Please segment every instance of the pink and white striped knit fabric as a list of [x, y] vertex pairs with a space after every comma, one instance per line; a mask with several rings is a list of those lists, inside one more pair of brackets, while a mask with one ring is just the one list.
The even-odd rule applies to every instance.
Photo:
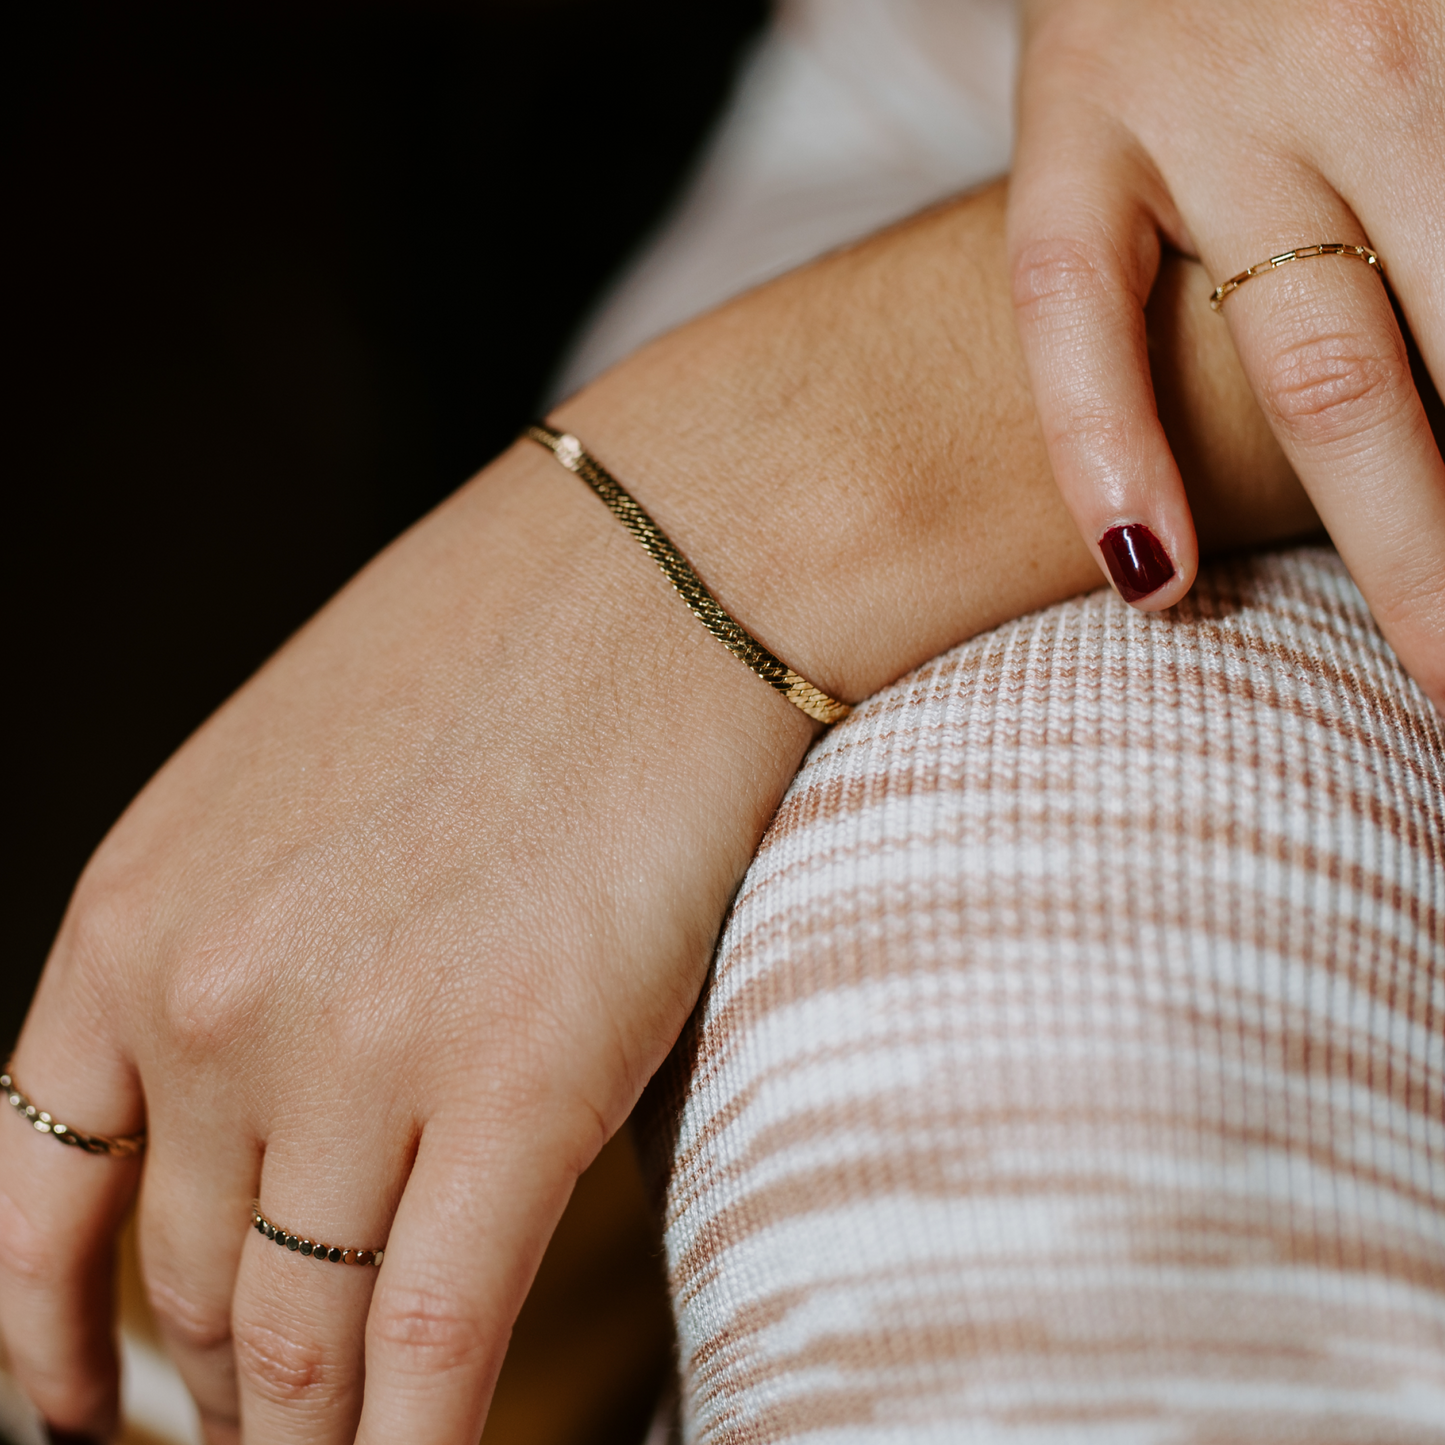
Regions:
[[684, 1436], [692, 1442], [997, 1442], [1002, 1445], [1186, 1442], [1445, 1442], [1445, 736], [1440, 719], [1394, 660], [1333, 552], [1307, 549], [1207, 568], [1190, 599], [1167, 616], [1140, 616], [1104, 590], [1013, 623], [956, 649], [880, 694], [820, 741], [790, 791], [739, 894], [699, 1011], [653, 1094], [665, 1191], [665, 1245], [679, 1330]]

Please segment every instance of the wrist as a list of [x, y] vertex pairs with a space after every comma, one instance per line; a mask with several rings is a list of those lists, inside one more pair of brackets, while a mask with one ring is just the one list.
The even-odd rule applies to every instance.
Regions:
[[1098, 574], [1054, 491], [1013, 331], [1005, 275], [1001, 189], [934, 213], [765, 288], [656, 342], [553, 413], [634, 491], [732, 614], [791, 666], [834, 695], [855, 701], [963, 638], [1088, 586]]

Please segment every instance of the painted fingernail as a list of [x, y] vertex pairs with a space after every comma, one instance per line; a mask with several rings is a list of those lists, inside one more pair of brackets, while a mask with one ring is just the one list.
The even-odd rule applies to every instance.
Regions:
[[1112, 528], [1102, 535], [1099, 543], [1112, 578], [1121, 596], [1128, 602], [1135, 602], [1157, 591], [1175, 575], [1176, 569], [1168, 554], [1150, 529], [1142, 524], [1129, 524]]
[[51, 1426], [46, 1427], [47, 1438], [51, 1445], [104, 1445], [103, 1441], [98, 1437], [83, 1433], [63, 1430]]

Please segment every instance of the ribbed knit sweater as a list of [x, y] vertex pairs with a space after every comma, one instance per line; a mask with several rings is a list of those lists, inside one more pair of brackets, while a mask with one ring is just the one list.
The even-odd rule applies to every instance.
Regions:
[[698, 1013], [652, 1093], [654, 1160], [665, 1182], [665, 1243], [680, 1340], [684, 1436], [698, 1442], [1152, 1442], [1445, 1442], [1445, 737], [1440, 718], [1393, 658], [1334, 552], [1309, 549], [1212, 566], [1174, 612], [1146, 617], [1102, 591], [1020, 620], [953, 650], [875, 697], [818, 743], [784, 801], [738, 896]]

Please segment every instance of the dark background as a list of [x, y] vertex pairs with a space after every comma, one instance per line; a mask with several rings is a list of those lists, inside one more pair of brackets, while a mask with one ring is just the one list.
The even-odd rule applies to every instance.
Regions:
[[726, 94], [740, 49], [764, 21], [765, 0], [519, 0], [465, 5], [158, 6], [53, 4], [9, 34], [5, 163], [6, 546], [9, 580], [10, 855], [0, 1048], [9, 1049], [76, 875], [116, 815], [183, 738], [376, 550], [503, 448], [532, 412], [562, 349], [606, 280], [666, 206]]

